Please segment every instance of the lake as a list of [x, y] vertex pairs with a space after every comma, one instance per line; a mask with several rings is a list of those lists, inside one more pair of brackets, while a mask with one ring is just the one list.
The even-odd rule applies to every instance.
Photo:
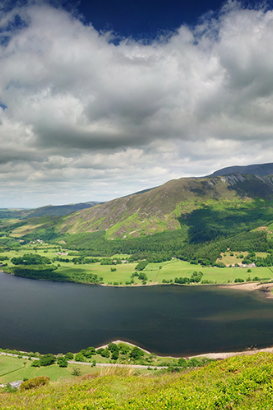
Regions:
[[201, 353], [242, 350], [252, 346], [260, 348], [273, 345], [273, 300], [265, 299], [260, 292], [250, 292], [207, 286], [156, 286], [120, 288], [30, 280], [12, 276], [0, 272], [0, 347], [6, 348], [45, 353], [76, 352], [89, 346], [98, 346], [116, 339], [129, 341], [149, 350], [164, 355], [192, 355]]

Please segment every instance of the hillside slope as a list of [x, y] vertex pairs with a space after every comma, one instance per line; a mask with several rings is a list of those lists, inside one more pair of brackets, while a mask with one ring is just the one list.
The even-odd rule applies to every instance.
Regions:
[[104, 375], [89, 375], [66, 381], [55, 382], [43, 387], [13, 394], [0, 394], [1, 408], [5, 409], [36, 410], [40, 409], [95, 410], [103, 409], [128, 410], [155, 410], [164, 409], [191, 410], [195, 409], [204, 410], [222, 410], [226, 409], [255, 410], [268, 410], [273, 408], [272, 384], [273, 380], [273, 355], [268, 353], [260, 353], [253, 356], [234, 357], [220, 362], [215, 362], [199, 370], [187, 371], [183, 374], [178, 373], [150, 375], [133, 375], [132, 369], [108, 369]]
[[172, 180], [163, 185], [141, 194], [134, 194], [107, 202], [103, 204], [68, 215], [58, 227], [58, 231], [62, 233], [70, 233], [93, 232], [107, 230], [107, 238], [118, 238], [133, 237], [171, 230], [179, 229], [181, 225], [181, 217], [185, 216], [195, 210], [211, 204], [217, 204], [224, 200], [233, 206], [236, 202], [247, 203], [256, 198], [267, 201], [273, 200], [273, 184], [270, 178], [265, 178], [253, 175], [232, 174], [227, 176], [203, 178], [183, 178], [176, 180]]

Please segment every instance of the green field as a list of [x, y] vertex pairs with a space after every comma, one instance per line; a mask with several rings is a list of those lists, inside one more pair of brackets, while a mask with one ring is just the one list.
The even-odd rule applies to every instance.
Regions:
[[[237, 278], [245, 279], [257, 277], [261, 280], [269, 280], [273, 279], [273, 269], [269, 267], [252, 267], [248, 273], [249, 268], [245, 267], [227, 267], [223, 268], [215, 267], [206, 267], [199, 265], [194, 265], [189, 262], [183, 261], [176, 259], [170, 261], [158, 263], [149, 263], [143, 271], [147, 275], [148, 279], [146, 285], [162, 284], [162, 280], [174, 282], [175, 278], [186, 277], [190, 277], [194, 271], [203, 273], [202, 281], [208, 281], [212, 284], [217, 283], [232, 283]], [[32, 253], [47, 257], [51, 259], [58, 257], [69, 259], [69, 262], [65, 262], [55, 261], [54, 264], [59, 266], [56, 272], [60, 273], [66, 277], [72, 277], [75, 273], [80, 275], [84, 274], [85, 279], [82, 282], [88, 284], [88, 275], [94, 274], [103, 278], [104, 285], [126, 285], [131, 286], [132, 274], [134, 274], [137, 262], [131, 263], [125, 263], [114, 265], [102, 265], [98, 262], [89, 264], [74, 264], [72, 260], [77, 252], [73, 252], [73, 256], [67, 255], [58, 255], [60, 247], [44, 244], [39, 246], [31, 244], [21, 246], [20, 250], [13, 250], [2, 252], [0, 256], [8, 256], [9, 260], [5, 261], [9, 267], [13, 266], [10, 260], [14, 257], [22, 256], [26, 253]], [[242, 259], [238, 259], [239, 255], [246, 256], [247, 252], [236, 252], [232, 257], [228, 252], [222, 255], [220, 261], [226, 264], [231, 264], [240, 263]], [[142, 285], [142, 281], [134, 276], [134, 285]], [[124, 259], [129, 255], [116, 255], [111, 259], [115, 260], [118, 256]], [[257, 256], [265, 257], [267, 253], [257, 253]], [[61, 249], [61, 253], [68, 253], [68, 250]], [[81, 282], [81, 279], [77, 280]]]
[[[82, 352], [88, 352], [84, 349], [79, 353], [81, 357], [78, 362], [68, 363], [68, 367], [61, 367], [56, 363], [47, 366], [33, 367], [32, 364], [37, 362], [37, 358], [43, 356], [36, 352], [36, 358], [32, 357], [25, 357], [29, 353], [24, 352], [20, 353], [19, 351], [15, 354], [8, 350], [1, 350], [0, 357], [0, 384], [9, 383], [16, 380], [28, 379], [39, 376], [47, 376], [53, 381], [59, 379], [64, 379], [71, 378], [74, 369], [79, 368], [81, 375], [97, 372], [99, 372], [106, 366], [96, 366], [98, 364], [121, 364], [126, 366], [131, 365], [139, 365], [146, 366], [146, 369], [136, 369], [147, 371], [149, 366], [156, 367], [165, 366], [175, 366], [179, 365], [179, 358], [165, 357], [144, 351], [132, 345], [122, 342], [123, 343], [114, 344], [119, 353], [116, 359], [111, 359], [111, 351], [109, 345], [102, 351], [107, 350], [109, 354], [107, 358], [105, 355], [100, 354], [100, 350], [98, 350], [88, 358], [84, 356]], [[195, 367], [201, 367], [208, 363], [209, 359], [195, 359], [184, 361], [189, 368], [193, 367], [193, 360]], [[131, 356], [131, 352], [135, 349], [142, 353], [139, 357]], [[77, 359], [77, 355], [75, 355], [72, 361]], [[63, 356], [61, 353], [57, 356]], [[122, 350], [126, 347], [126, 351]], [[93, 363], [97, 364], [94, 366]]]
[[262, 267], [251, 268], [251, 272], [249, 273], [247, 268], [232, 268], [228, 267], [224, 268], [212, 267], [204, 267], [200, 265], [193, 265], [188, 262], [177, 260], [171, 260], [173, 261], [156, 264], [148, 264], [144, 271], [148, 275], [148, 280], [154, 283], [162, 283], [162, 279], [173, 280], [177, 277], [190, 277], [194, 271], [200, 271], [204, 274], [202, 280], [208, 280], [212, 282], [225, 283], [233, 282], [237, 278], [241, 278], [245, 280], [249, 277], [253, 278], [257, 276], [262, 279], [273, 279], [273, 272], [272, 268]]
[[32, 361], [28, 360], [28, 359], [2, 355], [0, 355], [0, 384], [8, 383], [17, 380], [22, 380], [27, 377], [27, 379], [39, 376], [45, 376], [49, 377], [53, 381], [59, 379], [67, 379], [72, 377], [72, 372], [74, 368], [79, 367], [82, 375], [96, 372], [99, 370], [89, 365], [73, 364], [68, 364], [68, 368], [62, 368], [55, 364], [50, 366], [37, 368], [31, 366]]

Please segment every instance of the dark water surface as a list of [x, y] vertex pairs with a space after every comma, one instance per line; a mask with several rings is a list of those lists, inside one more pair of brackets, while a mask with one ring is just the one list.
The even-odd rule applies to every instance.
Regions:
[[267, 300], [258, 292], [253, 292], [197, 286], [190, 287], [174, 286], [165, 286], [117, 288], [86, 285], [29, 280], [0, 273], [0, 347], [20, 350], [58, 353], [70, 351], [75, 352], [90, 346], [97, 346], [115, 339], [120, 339], [130, 341], [159, 354], [186, 355], [213, 352], [241, 350], [251, 346], [264, 347], [273, 345], [273, 300]]

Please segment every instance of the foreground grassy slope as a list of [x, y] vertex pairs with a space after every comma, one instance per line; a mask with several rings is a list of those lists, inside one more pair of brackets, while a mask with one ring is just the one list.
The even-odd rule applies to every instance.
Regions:
[[24, 410], [45, 409], [92, 410], [109, 409], [150, 410], [159, 409], [210, 410], [238, 409], [267, 410], [272, 409], [273, 403], [272, 387], [273, 383], [273, 355], [268, 353], [260, 353], [253, 356], [234, 357], [220, 362], [215, 362], [202, 369], [189, 371], [183, 374], [159, 374], [152, 376], [135, 375], [131, 369], [104, 370], [105, 374], [85, 376], [67, 381], [55, 382], [47, 386], [34, 390], [12, 394], [0, 394], [1, 409], [19, 409]]

